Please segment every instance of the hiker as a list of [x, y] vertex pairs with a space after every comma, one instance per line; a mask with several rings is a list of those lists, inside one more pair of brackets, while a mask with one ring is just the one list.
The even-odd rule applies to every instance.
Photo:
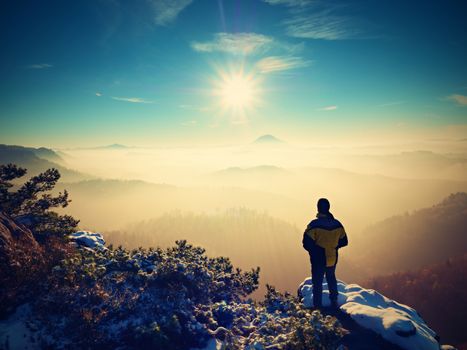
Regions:
[[312, 274], [313, 296], [313, 303], [315, 308], [322, 308], [322, 286], [324, 274], [326, 274], [326, 279], [330, 295], [331, 307], [338, 308], [337, 299], [338, 295], [336, 278], [335, 273], [338, 256], [338, 249], [348, 245], [348, 241], [346, 233], [341, 223], [333, 217], [330, 211], [330, 202], [325, 198], [320, 198], [317, 204], [318, 211], [317, 218], [311, 221], [308, 225], [304, 233], [303, 240], [303, 247], [308, 251], [310, 258]]

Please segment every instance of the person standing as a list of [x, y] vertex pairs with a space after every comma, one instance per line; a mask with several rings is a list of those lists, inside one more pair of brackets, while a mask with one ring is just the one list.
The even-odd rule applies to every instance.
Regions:
[[326, 279], [328, 286], [330, 295], [331, 307], [338, 308], [337, 299], [338, 295], [337, 282], [335, 274], [338, 257], [338, 249], [348, 245], [348, 241], [346, 233], [342, 224], [336, 220], [330, 211], [330, 202], [325, 198], [320, 198], [317, 204], [318, 212], [315, 219], [309, 223], [304, 233], [302, 242], [305, 250], [307, 250], [310, 256], [313, 290], [313, 303], [315, 308], [322, 308], [322, 286], [324, 275], [326, 275]]

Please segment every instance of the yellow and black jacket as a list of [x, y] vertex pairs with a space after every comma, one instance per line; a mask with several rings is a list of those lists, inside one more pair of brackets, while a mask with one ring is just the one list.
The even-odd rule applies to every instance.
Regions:
[[303, 240], [303, 246], [310, 254], [312, 264], [322, 265], [327, 267], [331, 267], [337, 264], [338, 255], [337, 250], [342, 247], [348, 245], [348, 241], [346, 233], [341, 223], [332, 216], [332, 214], [322, 214], [318, 213], [317, 219], [311, 221], [308, 225], [304, 233]]

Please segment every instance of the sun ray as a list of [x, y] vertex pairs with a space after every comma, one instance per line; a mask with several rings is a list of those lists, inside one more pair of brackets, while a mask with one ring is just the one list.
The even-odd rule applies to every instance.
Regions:
[[218, 100], [219, 105], [224, 112], [228, 112], [240, 115], [245, 115], [250, 112], [258, 106], [260, 101], [260, 79], [252, 73], [246, 73], [244, 69], [240, 68], [241, 69], [218, 70], [218, 76], [214, 83], [213, 93]]

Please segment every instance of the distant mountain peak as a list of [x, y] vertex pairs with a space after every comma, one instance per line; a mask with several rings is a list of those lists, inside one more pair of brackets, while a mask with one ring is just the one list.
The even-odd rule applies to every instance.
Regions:
[[266, 134], [257, 138], [254, 142], [256, 144], [275, 144], [284, 143], [283, 141], [270, 134]]

